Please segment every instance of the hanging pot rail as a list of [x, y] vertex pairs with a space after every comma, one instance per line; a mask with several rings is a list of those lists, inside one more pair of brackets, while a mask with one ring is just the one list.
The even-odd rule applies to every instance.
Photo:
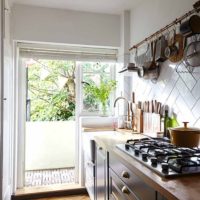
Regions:
[[158, 35], [162, 34], [164, 32], [170, 28], [184, 20], [186, 18], [190, 16], [195, 13], [200, 11], [200, 0], [198, 1], [193, 5], [194, 9], [193, 9], [182, 16], [178, 18], [177, 17], [174, 21], [167, 25], [163, 28], [162, 28], [158, 31], [154, 33], [140, 42], [130, 48], [129, 51], [133, 50], [133, 49], [137, 48], [146, 42], [150, 40]]

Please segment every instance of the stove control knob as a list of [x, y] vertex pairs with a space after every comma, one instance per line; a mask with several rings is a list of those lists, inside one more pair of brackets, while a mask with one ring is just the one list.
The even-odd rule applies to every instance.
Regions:
[[136, 156], [138, 156], [140, 152], [139, 149], [135, 149], [134, 151]]
[[151, 164], [155, 166], [157, 165], [157, 158], [156, 157], [152, 157], [151, 160]]
[[168, 163], [161, 163], [162, 170], [167, 172], [169, 170], [169, 166]]
[[146, 153], [142, 153], [142, 158], [143, 160], [147, 160], [148, 154]]

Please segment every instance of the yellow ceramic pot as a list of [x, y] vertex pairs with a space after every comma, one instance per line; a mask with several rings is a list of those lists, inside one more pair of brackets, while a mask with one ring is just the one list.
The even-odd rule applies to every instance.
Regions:
[[187, 127], [188, 122], [182, 122], [184, 123], [184, 127], [180, 127], [172, 128], [169, 129], [171, 141], [171, 143], [177, 146], [182, 147], [197, 147], [199, 146], [200, 136], [200, 129], [196, 128]]

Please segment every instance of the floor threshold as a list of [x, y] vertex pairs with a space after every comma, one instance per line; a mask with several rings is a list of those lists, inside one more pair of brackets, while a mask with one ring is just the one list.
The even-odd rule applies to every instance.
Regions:
[[70, 195], [87, 194], [86, 188], [79, 185], [80, 184], [76, 184], [68, 185], [70, 184], [64, 185], [56, 185], [44, 187], [31, 187], [20, 189], [18, 189], [14, 195], [13, 194], [11, 200], [28, 200], [42, 198], [52, 197], [56, 197]]

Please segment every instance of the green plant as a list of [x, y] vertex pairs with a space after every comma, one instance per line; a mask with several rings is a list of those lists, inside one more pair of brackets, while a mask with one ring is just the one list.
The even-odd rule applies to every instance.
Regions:
[[50, 60], [34, 60], [34, 62], [28, 65], [28, 96], [30, 99], [30, 111], [26, 114], [30, 115], [30, 121], [60, 121], [73, 120], [75, 115], [75, 61]]
[[117, 82], [114, 80], [110, 80], [106, 81], [101, 81], [99, 85], [89, 84], [87, 83], [84, 88], [86, 93], [88, 93], [94, 97], [98, 101], [102, 104], [102, 111], [104, 115], [106, 114], [106, 110], [107, 102], [111, 93], [116, 87]]

